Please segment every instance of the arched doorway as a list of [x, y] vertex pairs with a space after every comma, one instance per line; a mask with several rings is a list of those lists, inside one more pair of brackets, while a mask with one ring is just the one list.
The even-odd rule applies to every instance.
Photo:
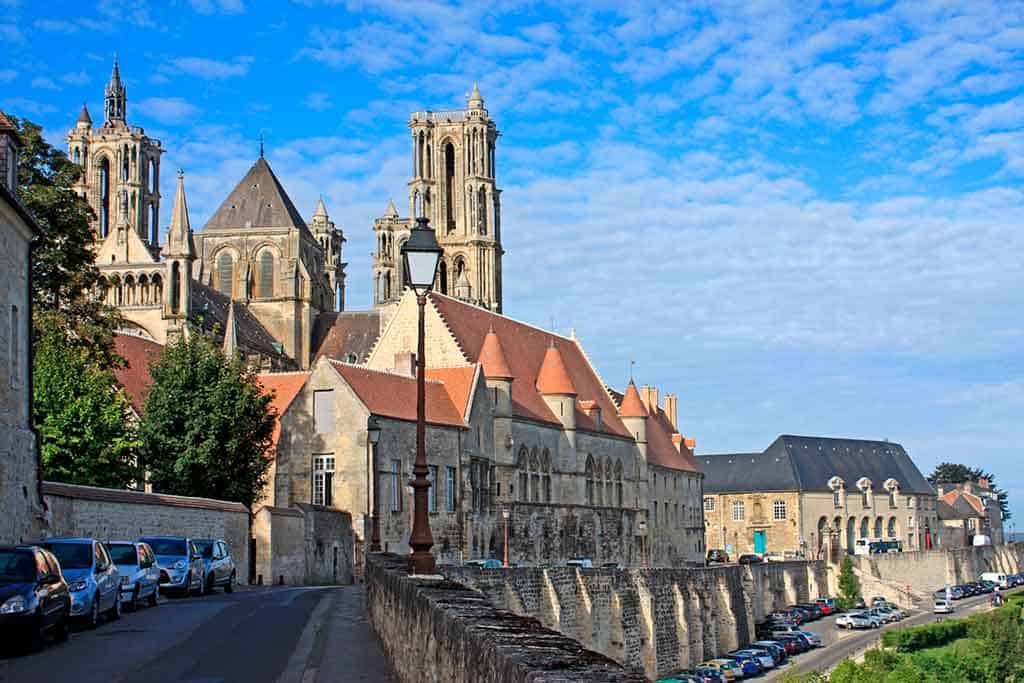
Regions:
[[847, 520], [846, 533], [846, 544], [847, 552], [852, 554], [854, 552], [855, 544], [855, 519], [851, 517]]

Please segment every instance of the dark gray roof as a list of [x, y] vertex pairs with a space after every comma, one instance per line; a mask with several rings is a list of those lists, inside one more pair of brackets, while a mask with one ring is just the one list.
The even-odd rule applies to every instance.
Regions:
[[317, 317], [314, 338], [314, 356], [316, 360], [323, 356], [335, 360], [348, 361], [349, 354], [355, 354], [357, 364], [365, 362], [380, 334], [380, 315], [378, 311], [355, 311], [351, 312], [324, 313]]
[[218, 229], [291, 228], [308, 231], [307, 225], [262, 155], [254, 164], [205, 225], [203, 230]]
[[939, 519], [948, 520], [962, 520], [977, 517], [977, 513], [962, 497], [956, 499], [955, 504], [949, 504], [940, 498], [937, 502], [937, 512]]
[[[221, 292], [193, 279], [192, 290], [190, 320], [206, 331], [216, 331], [218, 340], [222, 341], [227, 321], [230, 299]], [[236, 338], [240, 348], [251, 353], [257, 353], [270, 358], [286, 359], [275, 339], [254, 316], [243, 303], [236, 301], [234, 306], [235, 316]]]
[[884, 482], [891, 478], [897, 480], [903, 493], [934, 494], [933, 490], [901, 445], [884, 441], [781, 435], [763, 453], [700, 456], [698, 460], [705, 473], [704, 491], [716, 492], [774, 491], [791, 490], [829, 492], [828, 481], [835, 475], [844, 480], [848, 491], [855, 490], [856, 482], [862, 477], [868, 477], [876, 491], [882, 491]]

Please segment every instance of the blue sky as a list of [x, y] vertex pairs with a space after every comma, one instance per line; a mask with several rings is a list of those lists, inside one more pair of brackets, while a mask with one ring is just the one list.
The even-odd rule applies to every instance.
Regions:
[[53, 144], [61, 144], [83, 101], [101, 119], [102, 90], [116, 49], [128, 89], [129, 120], [164, 142], [163, 197], [171, 198], [174, 167], [185, 168], [193, 226], [201, 226], [256, 157], [262, 132], [270, 162], [300, 209], [309, 216], [320, 192], [348, 240], [350, 308], [370, 304], [371, 223], [392, 197], [403, 207], [410, 158], [406, 120], [411, 110], [458, 108], [475, 80], [501, 130], [497, 166], [502, 197], [506, 311], [512, 316], [564, 332], [574, 326], [608, 383], [623, 385], [633, 358], [638, 380], [679, 394], [682, 429], [704, 452], [763, 449], [779, 433], [885, 438], [903, 443], [924, 471], [946, 459], [991, 469], [1023, 514], [1024, 358], [1024, 8], [991, 0], [822, 3], [805, 2], [565, 3], [508, 2], [452, 4], [434, 0], [267, 3], [242, 0], [47, 2], [0, 0], [0, 108], [41, 122]]

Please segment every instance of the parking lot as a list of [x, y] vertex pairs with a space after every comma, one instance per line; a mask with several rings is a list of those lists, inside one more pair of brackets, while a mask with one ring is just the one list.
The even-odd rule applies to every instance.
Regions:
[[0, 654], [0, 683], [50, 682], [72, 680], [78, 683], [179, 683], [254, 682], [311, 683], [318, 681], [391, 681], [391, 674], [378, 640], [364, 619], [361, 586], [304, 588], [274, 587], [239, 587], [232, 595], [219, 591], [203, 597], [161, 598], [157, 607], [143, 607], [137, 612], [125, 612], [118, 621], [105, 620], [97, 629], [75, 628], [66, 643], [47, 642], [40, 651], [29, 654], [11, 650]]

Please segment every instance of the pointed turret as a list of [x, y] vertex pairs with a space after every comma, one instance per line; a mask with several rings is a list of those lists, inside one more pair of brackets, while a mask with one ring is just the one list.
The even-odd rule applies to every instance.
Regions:
[[184, 332], [191, 307], [192, 266], [196, 253], [189, 218], [183, 178], [184, 172], [179, 168], [177, 186], [170, 225], [164, 251], [166, 258], [166, 280], [163, 318], [168, 321], [168, 331], [175, 333]]
[[[495, 424], [495, 436], [497, 444], [503, 444], [507, 441], [507, 437], [511, 432], [511, 424], [509, 420], [512, 416], [512, 386], [514, 379], [514, 375], [509, 365], [497, 333], [491, 328], [485, 337], [478, 356], [478, 361], [481, 366], [488, 389], [493, 392]], [[499, 431], [502, 435], [499, 440]]]
[[648, 412], [632, 379], [628, 385], [619, 409], [619, 413], [623, 423], [633, 436], [642, 455], [646, 460], [647, 450], [646, 427]]
[[562, 356], [553, 339], [545, 354], [537, 379], [536, 386], [553, 415], [562, 424], [571, 449], [576, 447], [576, 397], [578, 393], [566, 367]]
[[473, 88], [468, 100], [468, 105], [470, 109], [483, 109], [484, 102], [479, 89], [478, 84], [474, 82]]
[[81, 128], [90, 128], [92, 125], [92, 120], [86, 104], [84, 101], [76, 123], [76, 127]]
[[389, 218], [399, 218], [399, 213], [392, 199], [389, 199], [388, 205], [384, 215]]
[[323, 196], [320, 194], [316, 208], [313, 215], [314, 218], [321, 217], [325, 219], [329, 217], [323, 200]]
[[485, 376], [489, 379], [513, 380], [514, 376], [508, 364], [499, 338], [492, 328], [485, 337], [479, 355], [479, 361], [484, 371]]
[[237, 328], [235, 318], [235, 307], [234, 300], [231, 300], [228, 307], [227, 319], [225, 324], [224, 337], [222, 348], [224, 355], [230, 358], [234, 356], [237, 352], [238, 347], [237, 334]]
[[172, 212], [171, 221], [163, 254], [171, 258], [177, 258], [194, 257], [195, 251], [192, 232], [190, 226], [186, 197], [183, 180], [183, 170], [179, 169], [177, 187]]
[[120, 76], [118, 59], [115, 53], [114, 62], [110, 79], [105, 89], [105, 123], [118, 122], [124, 123], [126, 114], [126, 90]]

